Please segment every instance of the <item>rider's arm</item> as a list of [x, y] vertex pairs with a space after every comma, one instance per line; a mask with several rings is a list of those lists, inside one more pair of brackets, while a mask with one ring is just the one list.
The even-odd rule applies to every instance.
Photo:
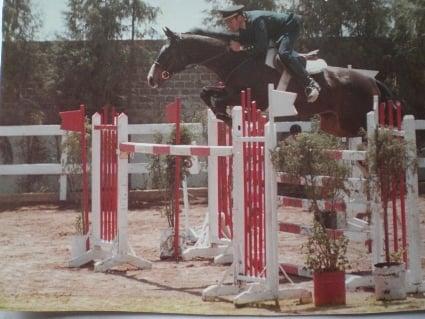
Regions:
[[267, 53], [268, 46], [269, 42], [269, 39], [265, 21], [263, 20], [265, 19], [257, 19], [254, 23], [254, 44], [253, 53], [255, 56], [264, 55]]

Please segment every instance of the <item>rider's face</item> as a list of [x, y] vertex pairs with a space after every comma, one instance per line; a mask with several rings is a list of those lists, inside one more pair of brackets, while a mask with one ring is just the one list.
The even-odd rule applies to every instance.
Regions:
[[236, 16], [225, 20], [226, 25], [228, 29], [232, 32], [236, 32], [240, 30], [239, 16]]

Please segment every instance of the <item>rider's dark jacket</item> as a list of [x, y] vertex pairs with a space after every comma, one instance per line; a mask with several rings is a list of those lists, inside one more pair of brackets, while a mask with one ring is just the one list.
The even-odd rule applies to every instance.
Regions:
[[256, 11], [246, 11], [244, 12], [246, 24], [246, 29], [240, 29], [239, 33], [240, 39], [240, 43], [252, 50], [252, 53], [256, 56], [267, 54], [266, 53], [269, 46], [269, 41], [279, 42], [279, 41], [283, 34], [293, 32], [298, 32], [299, 18], [291, 13], [278, 13], [258, 10]]

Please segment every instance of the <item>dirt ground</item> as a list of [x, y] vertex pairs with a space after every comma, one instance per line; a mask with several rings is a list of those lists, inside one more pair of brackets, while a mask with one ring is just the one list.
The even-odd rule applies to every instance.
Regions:
[[[159, 208], [140, 209], [129, 211], [129, 227], [130, 241], [137, 255], [151, 260], [154, 267], [150, 270], [139, 270], [125, 266], [106, 273], [94, 273], [92, 265], [77, 269], [68, 268], [67, 264], [70, 257], [70, 237], [74, 231], [74, 220], [78, 214], [76, 210], [60, 208], [54, 205], [38, 206], [3, 209], [0, 214], [0, 310], [23, 311], [121, 311], [159, 313], [194, 314], [264, 315], [338, 313], [363, 313], [414, 310], [425, 310], [425, 296], [409, 296], [407, 300], [388, 303], [376, 302], [372, 292], [347, 293], [347, 306], [335, 307], [315, 308], [312, 303], [301, 305], [297, 300], [283, 301], [278, 305], [272, 302], [240, 308], [235, 308], [231, 302], [225, 300], [214, 302], [203, 302], [200, 297], [203, 289], [219, 281], [228, 266], [218, 266], [207, 260], [187, 261], [183, 262], [163, 261], [159, 260], [159, 245], [160, 229], [166, 228], [166, 218], [162, 216]], [[304, 259], [300, 252], [300, 245], [304, 239], [300, 236], [280, 234], [279, 243], [281, 259], [302, 263]], [[350, 260], [354, 270], [370, 270], [370, 260], [363, 246], [352, 244], [350, 250]], [[191, 225], [200, 225], [206, 210], [205, 204], [192, 207], [190, 221]], [[301, 221], [308, 223], [311, 214], [294, 210], [286, 215], [289, 221]], [[425, 234], [425, 198], [420, 198], [420, 206], [422, 234]], [[281, 285], [289, 285], [283, 278]], [[312, 287], [311, 282], [304, 282], [308, 287]]]

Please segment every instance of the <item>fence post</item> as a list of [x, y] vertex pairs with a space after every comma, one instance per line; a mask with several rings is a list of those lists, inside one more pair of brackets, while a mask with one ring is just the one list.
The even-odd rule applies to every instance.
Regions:
[[420, 229], [420, 221], [417, 203], [418, 191], [418, 179], [417, 166], [413, 163], [417, 156], [416, 143], [416, 135], [415, 120], [413, 115], [406, 115], [403, 120], [403, 126], [405, 134], [405, 140], [407, 143], [407, 159], [410, 164], [406, 171], [407, 204], [408, 232], [407, 231], [408, 253], [408, 267], [409, 271], [408, 276], [410, 277], [408, 282], [414, 285], [418, 285], [422, 284], [421, 257], [422, 255]]

